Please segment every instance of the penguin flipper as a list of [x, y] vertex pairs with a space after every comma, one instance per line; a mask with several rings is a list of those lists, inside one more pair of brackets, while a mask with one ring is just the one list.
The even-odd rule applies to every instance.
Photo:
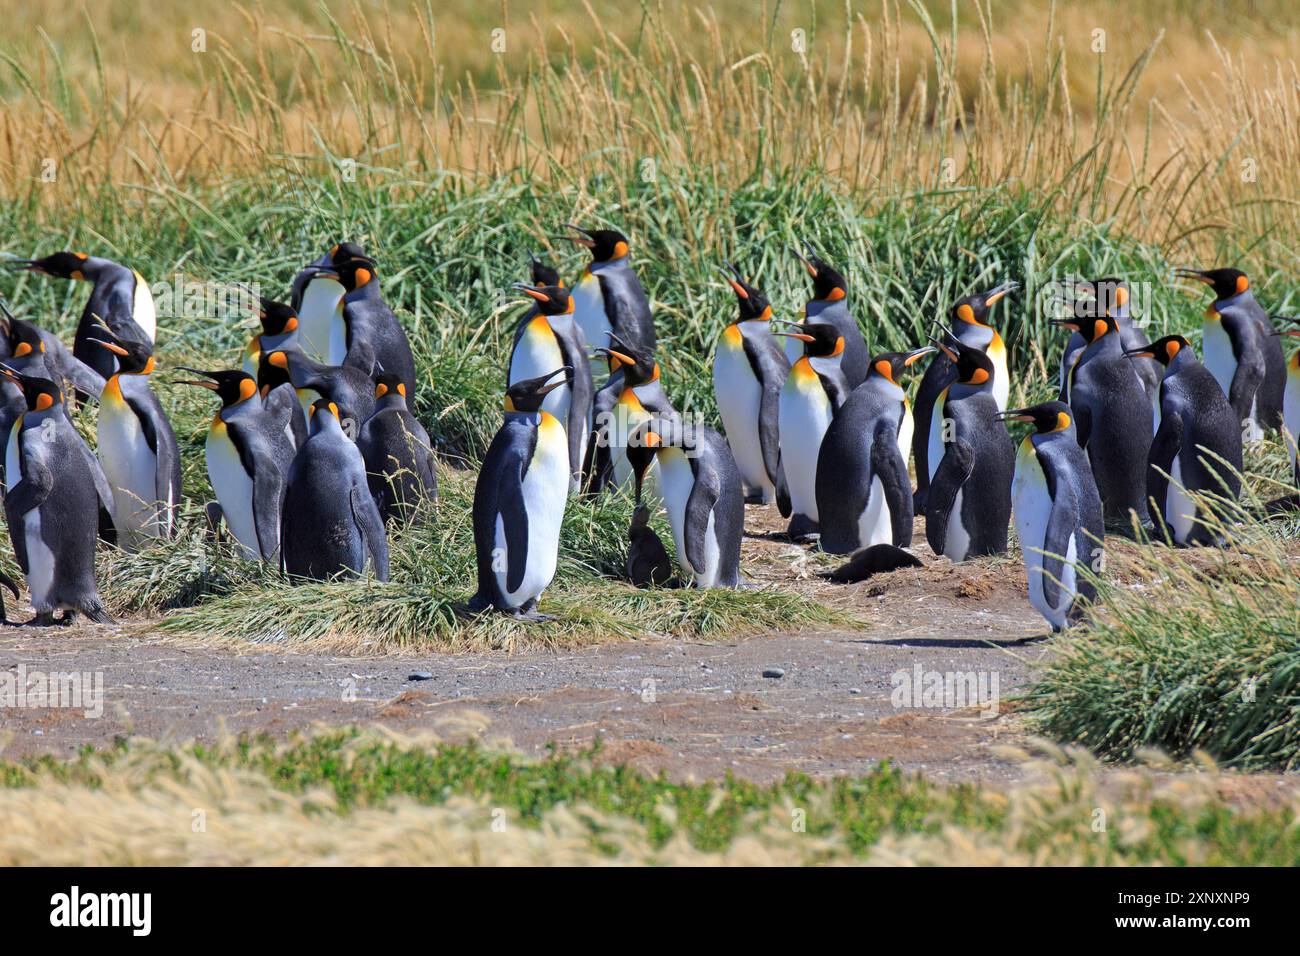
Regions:
[[1152, 441], [1148, 461], [1146, 494], [1150, 502], [1149, 510], [1158, 530], [1164, 526], [1166, 519], [1165, 506], [1170, 478], [1181, 445], [1182, 417], [1177, 413], [1162, 414], [1161, 423]]
[[1228, 398], [1231, 405], [1241, 418], [1246, 418], [1250, 411], [1252, 402], [1258, 395], [1265, 378], [1266, 364], [1264, 354], [1251, 337], [1232, 336], [1230, 331], [1230, 337], [1238, 353], [1238, 363], [1229, 389]]
[[112, 491], [98, 459], [83, 439], [78, 436], [78, 444], [80, 452], [89, 470], [99, 503], [99, 537], [111, 544], [116, 543], [115, 506]]
[[[165, 414], [159, 406], [151, 408], [133, 396], [125, 396], [128, 406], [137, 418], [148, 446], [155, 456], [155, 504], [159, 511], [170, 510], [166, 502], [172, 501], [171, 509], [178, 506], [179, 495], [173, 492], [171, 484], [173, 476], [179, 474], [179, 456], [174, 437], [170, 432], [164, 433], [158, 427], [153, 415], [156, 410], [166, 424]], [[159, 522], [170, 529], [172, 516], [159, 513]]]
[[353, 486], [350, 496], [350, 505], [354, 520], [361, 531], [365, 547], [369, 553], [377, 580], [386, 584], [389, 579], [389, 550], [382, 520], [366, 483], [363, 481]]
[[1061, 596], [1061, 583], [1070, 543], [1078, 523], [1079, 503], [1069, 482], [1051, 482], [1050, 477], [1048, 492], [1053, 502], [1044, 538], [1041, 568], [1044, 601], [1052, 608], [1056, 608]]
[[710, 469], [701, 468], [697, 471], [694, 482], [685, 507], [685, 519], [683, 523], [684, 547], [685, 556], [693, 569], [700, 573], [706, 568], [705, 543], [709, 517], [721, 493], [721, 484], [717, 473]]
[[523, 496], [524, 460], [519, 460], [517, 470], [513, 468], [499, 488], [498, 504], [507, 550], [507, 591], [516, 592], [522, 584], [528, 559], [529, 521], [526, 503]]
[[59, 377], [71, 383], [76, 393], [88, 395], [98, 400], [106, 384], [104, 378], [80, 360], [65, 351], [63, 355], [59, 357]]
[[786, 476], [784, 470], [783, 461], [778, 460], [776, 479], [776, 500], [778, 512], [783, 519], [789, 519], [793, 512], [792, 501]]
[[913, 522], [913, 496], [906, 465], [898, 451], [896, 436], [892, 436], [888, 423], [882, 422], [873, 439], [872, 454], [872, 472], [880, 481], [884, 496], [890, 510], [892, 544], [903, 549], [911, 545]]
[[928, 543], [937, 555], [943, 554], [947, 537], [947, 528], [956, 496], [973, 472], [975, 461], [973, 447], [968, 443], [957, 438], [945, 446], [944, 454], [930, 483], [927, 499], [926, 516], [926, 531]]

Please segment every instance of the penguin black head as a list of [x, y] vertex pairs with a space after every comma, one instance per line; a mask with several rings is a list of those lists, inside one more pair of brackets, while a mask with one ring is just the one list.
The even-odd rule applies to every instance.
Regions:
[[951, 311], [951, 317], [954, 323], [959, 322], [974, 325], [986, 325], [992, 306], [1010, 292], [1019, 288], [1018, 283], [1009, 280], [986, 291], [961, 298], [954, 305]]
[[985, 351], [967, 345], [953, 336], [948, 336], [947, 344], [933, 339], [935, 345], [957, 365], [958, 381], [962, 384], [973, 386], [982, 386], [991, 382], [994, 374], [994, 365]]
[[689, 455], [695, 454], [701, 435], [697, 425], [688, 421], [662, 416], [655, 416], [641, 425], [629, 436], [626, 451], [627, 459], [635, 478], [636, 502], [640, 504], [643, 479], [647, 470], [661, 448], [681, 448]]
[[88, 336], [86, 340], [117, 355], [118, 369], [121, 374], [130, 374], [149, 375], [154, 371], [155, 363], [151, 343], [145, 341], [121, 340], [105, 327], [100, 325], [93, 336]]
[[296, 312], [290, 305], [259, 296], [259, 305], [258, 316], [262, 329], [262, 334], [272, 336], [282, 335], [294, 331], [298, 326], [298, 318]]
[[377, 268], [374, 261], [365, 257], [355, 257], [335, 266], [334, 270], [337, 274], [339, 281], [348, 293], [364, 287], [377, 280]]
[[505, 401], [506, 412], [534, 413], [539, 410], [546, 395], [551, 391], [570, 382], [573, 370], [572, 366], [565, 366], [545, 375], [517, 382], [508, 388]]
[[795, 338], [805, 343], [806, 354], [810, 357], [833, 357], [842, 353], [845, 345], [843, 337], [836, 326], [828, 323], [799, 323], [789, 322], [790, 326], [800, 331], [774, 332], [775, 335]]
[[337, 425], [341, 427], [342, 422], [348, 417], [348, 413], [340, 408], [336, 403], [326, 398], [319, 398], [308, 407], [309, 430], [313, 436], [332, 420]]
[[870, 375], [882, 377], [892, 383], [897, 384], [897, 380], [904, 370], [926, 355], [937, 352], [937, 348], [931, 344], [906, 352], [891, 352], [881, 353], [872, 358]]
[[737, 268], [729, 262], [724, 262], [727, 281], [737, 297], [739, 308], [739, 321], [766, 320], [771, 318], [771, 308], [769, 300], [759, 288], [748, 283]]
[[78, 252], [59, 252], [42, 258], [26, 260], [9, 260], [6, 264], [12, 268], [65, 279], [82, 280], [86, 279], [83, 270], [88, 255]]
[[1076, 278], [1073, 283], [1073, 294], [1067, 301], [1071, 303], [1073, 312], [1077, 317], [1088, 318], [1099, 315], [1114, 315], [1117, 310], [1127, 305], [1131, 296], [1125, 279], [1118, 277], [1110, 276], [1097, 279]]
[[15, 370], [7, 365], [0, 363], [0, 375], [14, 383], [22, 390], [29, 412], [42, 412], [62, 404], [64, 400], [63, 391], [53, 382], [46, 378], [29, 376]]
[[[1075, 316], [1049, 320], [1052, 324], [1078, 332], [1087, 343], [1091, 344], [1109, 333], [1118, 331], [1118, 325], [1114, 317], [1110, 315], [1097, 315], [1093, 314], [1086, 317]], [[1090, 306], [1081, 306], [1087, 311], [1096, 312]]]
[[535, 287], [563, 287], [558, 271], [551, 266], [538, 259], [536, 255], [530, 253], [530, 270], [531, 284]]
[[1221, 268], [1210, 270], [1179, 269], [1174, 272], [1177, 277], [1201, 282], [1212, 287], [1217, 301], [1230, 298], [1249, 289], [1249, 279], [1245, 273], [1234, 268]]
[[1164, 337], [1153, 342], [1146, 346], [1126, 351], [1125, 354], [1131, 357], [1137, 357], [1154, 359], [1164, 366], [1168, 366], [1183, 349], [1192, 347], [1188, 339], [1177, 334]]
[[352, 259], [360, 259], [372, 261], [360, 244], [350, 241], [342, 241], [331, 248], [329, 255], [330, 264], [337, 266]]
[[404, 402], [406, 398], [406, 388], [400, 377], [391, 373], [381, 373], [376, 380], [375, 391], [375, 397], [377, 401], [395, 396], [400, 397]]
[[625, 383], [634, 386], [657, 380], [660, 373], [659, 367], [652, 354], [636, 346], [630, 345], [610, 331], [611, 345], [617, 348], [596, 348], [596, 352], [606, 355], [610, 360], [611, 373], [622, 367]]
[[34, 324], [9, 315], [8, 320], [8, 339], [12, 356], [18, 358], [33, 354], [39, 354], [45, 352], [45, 345], [38, 327]]
[[258, 363], [257, 384], [264, 397], [270, 390], [285, 384], [292, 384], [289, 372], [289, 365], [287, 352], [280, 350], [268, 353], [263, 351]]
[[560, 237], [590, 249], [593, 263], [602, 263], [626, 257], [629, 252], [628, 240], [623, 234], [615, 230], [587, 230], [575, 225], [565, 223], [564, 227], [581, 234], [577, 236], [566, 236]]
[[843, 275], [815, 253], [806, 242], [807, 256], [797, 253], [813, 281], [813, 299], [823, 301], [837, 301], [846, 297], [847, 291], [847, 284]]
[[257, 393], [257, 386], [252, 376], [241, 370], [227, 370], [210, 372], [179, 365], [178, 370], [204, 376], [208, 381], [190, 380], [179, 380], [175, 383], [205, 388], [215, 392], [222, 402], [222, 407], [226, 408], [253, 398]]
[[535, 301], [539, 312], [547, 316], [568, 314], [573, 312], [574, 308], [573, 299], [569, 291], [556, 285], [536, 287], [521, 283], [516, 283], [512, 287]]
[[1070, 407], [1061, 401], [1049, 401], [1040, 404], [1020, 409], [1010, 409], [996, 414], [995, 419], [1001, 421], [1028, 422], [1034, 425], [1036, 434], [1045, 435], [1064, 431], [1073, 425], [1073, 417]]

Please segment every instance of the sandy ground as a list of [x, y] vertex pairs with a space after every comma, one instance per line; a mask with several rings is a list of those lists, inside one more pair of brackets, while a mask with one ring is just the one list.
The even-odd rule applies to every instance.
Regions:
[[[764, 634], [706, 643], [648, 637], [567, 651], [485, 655], [430, 654], [365, 658], [251, 649], [243, 654], [161, 636], [140, 620], [118, 628], [0, 629], [0, 673], [73, 672], [102, 673], [103, 715], [87, 718], [83, 708], [23, 707], [0, 710], [10, 740], [5, 754], [70, 753], [87, 743], [105, 747], [119, 734], [207, 738], [226, 732], [257, 731], [278, 735], [317, 723], [380, 723], [405, 731], [448, 725], [446, 718], [469, 712], [485, 715], [492, 738], [507, 738], [524, 753], [543, 753], [549, 744], [579, 748], [600, 736], [608, 758], [682, 778], [716, 777], [727, 771], [767, 781], [794, 769], [814, 774], [859, 773], [883, 758], [942, 779], [1012, 780], [1020, 771], [994, 754], [997, 744], [1023, 742], [1025, 730], [1006, 701], [1031, 680], [1032, 667], [1050, 651], [1042, 621], [1027, 604], [1020, 562], [1003, 559], [958, 566], [929, 554], [919, 521], [916, 551], [928, 565], [847, 586], [830, 585], [815, 574], [829, 562], [785, 541], [775, 510], [747, 508], [746, 571], [756, 581], [773, 581], [851, 610], [869, 624], [857, 632]], [[998, 704], [957, 706], [896, 706], [895, 684], [914, 685], [917, 666], [924, 672], [973, 673]]]

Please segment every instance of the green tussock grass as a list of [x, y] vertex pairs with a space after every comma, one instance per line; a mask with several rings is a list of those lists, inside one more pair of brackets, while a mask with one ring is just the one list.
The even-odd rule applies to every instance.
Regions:
[[[1212, 768], [1172, 785], [1139, 772], [1102, 784], [1097, 766], [1084, 755], [1046, 749], [1027, 769], [1027, 781], [1006, 792], [977, 784], [941, 785], [883, 763], [860, 775], [819, 782], [795, 773], [768, 785], [732, 778], [687, 784], [608, 762], [601, 746], [531, 761], [478, 744], [418, 742], [371, 731], [339, 730], [275, 743], [264, 738], [225, 739], [214, 744], [169, 745], [134, 739], [108, 751], [0, 762], [0, 821], [8, 834], [0, 858], [4, 863], [263, 863], [286, 859], [359, 864], [829, 863], [1072, 865], [1294, 865], [1300, 861], [1300, 834], [1293, 800], [1235, 807], [1214, 791], [1223, 779]], [[190, 822], [194, 806], [206, 808], [204, 831], [174, 825], [176, 814]], [[1100, 833], [1092, 827], [1099, 807], [1114, 823]], [[81, 832], [78, 814], [95, 814], [95, 832]]]

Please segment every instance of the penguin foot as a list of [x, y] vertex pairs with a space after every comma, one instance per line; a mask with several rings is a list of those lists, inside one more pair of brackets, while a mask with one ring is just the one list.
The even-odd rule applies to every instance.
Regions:
[[524, 611], [522, 608], [511, 612], [511, 617], [516, 620], [528, 623], [545, 623], [554, 620], [554, 616], [543, 614], [535, 610]]
[[207, 503], [204, 509], [207, 527], [209, 532], [219, 541], [221, 537], [221, 525], [224, 514], [222, 507], [219, 502], [213, 501]]
[[53, 612], [38, 612], [31, 620], [25, 622], [20, 626], [29, 627], [48, 627], [53, 626], [57, 623], [65, 623], [61, 621], [56, 622]]
[[797, 542], [809, 542], [818, 540], [820, 536], [820, 525], [805, 515], [796, 513], [790, 521], [787, 532], [791, 540]]

